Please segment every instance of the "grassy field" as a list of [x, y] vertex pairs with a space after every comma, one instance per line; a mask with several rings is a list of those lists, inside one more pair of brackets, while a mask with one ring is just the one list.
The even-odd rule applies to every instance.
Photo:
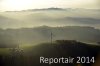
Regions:
[[0, 48], [0, 55], [8, 55], [10, 53], [9, 48]]
[[[98, 57], [97, 57], [100, 51], [100, 46], [95, 45], [91, 45], [79, 42], [63, 41], [59, 42], [57, 42], [50, 44], [52, 43], [46, 43], [35, 45], [30, 44], [20, 45], [19, 48], [14, 49], [8, 48], [0, 48], [0, 66], [67, 66], [65, 65], [70, 66], [78, 66], [78, 65], [74, 63], [70, 64], [51, 64], [53, 65], [45, 64], [40, 64], [40, 56], [46, 57], [50, 58], [51, 57], [55, 58], [54, 57], [60, 58], [58, 57], [70, 57], [68, 56], [75, 57], [80, 56], [80, 57], [84, 56], [88, 57], [87, 56], [91, 57], [94, 56], [96, 60], [96, 58], [100, 58]], [[99, 66], [100, 64], [91, 65], [92, 63], [88, 64], [82, 64], [79, 66]]]

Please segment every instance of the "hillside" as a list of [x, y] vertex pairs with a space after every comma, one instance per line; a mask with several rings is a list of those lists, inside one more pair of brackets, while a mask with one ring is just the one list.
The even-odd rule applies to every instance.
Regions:
[[[78, 42], [74, 40], [59, 40], [55, 41], [55, 42], [51, 44], [52, 43], [43, 43], [35, 46], [25, 47], [24, 46], [22, 53], [21, 51], [19, 52], [13, 51], [11, 52], [10, 50], [10, 55], [4, 56], [0, 56], [0, 62], [1, 60], [0, 64], [3, 66], [67, 66], [65, 65], [70, 66], [80, 66], [78, 65], [83, 66], [96, 66], [100, 65], [99, 61], [100, 59], [100, 54], [99, 56], [100, 50], [100, 46], [85, 44], [87, 43]], [[66, 58], [70, 57], [74, 58], [74, 61], [71, 63], [53, 63], [49, 64], [47, 59], [46, 63], [40, 63], [40, 57], [51, 58], [62, 58], [60, 57]], [[89, 61], [91, 63], [87, 63], [87, 61], [84, 63], [80, 63], [78, 64], [76, 63], [78, 59], [76, 58], [79, 57], [89, 57], [90, 60], [93, 56], [94, 58], [91, 62]], [[19, 51], [21, 49], [23, 48], [19, 48]], [[95, 63], [93, 62], [95, 59]], [[18, 50], [18, 49], [14, 49], [17, 50]]]
[[41, 27], [29, 28], [13, 29], [5, 29], [7, 30], [0, 29], [0, 45], [1, 47], [6, 46], [21, 44], [36, 44], [46, 42], [50, 42], [51, 40], [51, 31], [52, 33], [52, 39], [53, 41], [58, 40], [75, 40], [83, 42], [92, 43], [96, 43], [100, 41], [100, 30], [98, 29], [96, 29], [92, 27], [88, 27], [74, 26], [57, 27], [56, 27], [40, 26]]

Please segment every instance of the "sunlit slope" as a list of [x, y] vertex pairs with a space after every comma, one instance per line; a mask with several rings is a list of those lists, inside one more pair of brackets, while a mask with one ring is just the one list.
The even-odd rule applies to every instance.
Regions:
[[[84, 43], [71, 40], [58, 40], [60, 41], [55, 41], [55, 42], [51, 44], [52, 43], [44, 43], [34, 46], [27, 46], [22, 48], [22, 47], [10, 50], [7, 51], [7, 49], [6, 51], [4, 47], [4, 52], [8, 52], [10, 54], [6, 54], [6, 56], [4, 56], [5, 54], [2, 56], [0, 53], [1, 57], [0, 55], [1, 59], [1, 63], [3, 61], [5, 62], [1, 64], [6, 64], [8, 66], [30, 66], [28, 65], [33, 66], [50, 66], [50, 64], [48, 63], [44, 64], [46, 63], [40, 63], [40, 57], [51, 58], [67, 58], [71, 57], [75, 59], [72, 64], [64, 63], [57, 63], [53, 64], [52, 62], [51, 66], [63, 66], [61, 65], [66, 66], [66, 65], [68, 66], [72, 66], [72, 65], [73, 64], [73, 66], [74, 66], [78, 65], [76, 64], [77, 58], [78, 57], [89, 57], [91, 60], [91, 57], [94, 57], [95, 59], [95, 63], [93, 64], [97, 64], [98, 61], [99, 63], [99, 58], [97, 57], [100, 57], [99, 55], [100, 51], [100, 46], [95, 45], [91, 45]], [[81, 63], [82, 66], [90, 66], [90, 64], [92, 64], [92, 60], [91, 63], [85, 63]], [[13, 63], [10, 62], [15, 62]]]

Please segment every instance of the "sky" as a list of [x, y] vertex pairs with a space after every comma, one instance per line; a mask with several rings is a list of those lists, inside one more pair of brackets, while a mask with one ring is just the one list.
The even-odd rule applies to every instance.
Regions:
[[0, 11], [14, 11], [18, 10], [16, 11], [23, 10], [31, 9], [44, 8], [56, 7], [63, 8], [89, 8], [90, 10], [90, 8], [94, 9], [98, 9], [100, 5], [98, 4], [100, 4], [100, 0], [0, 0]]

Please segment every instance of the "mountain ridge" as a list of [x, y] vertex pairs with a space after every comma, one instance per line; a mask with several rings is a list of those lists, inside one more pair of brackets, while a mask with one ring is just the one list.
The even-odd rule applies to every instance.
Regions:
[[21, 12], [34, 11], [39, 11], [52, 10], [91, 10], [96, 11], [100, 11], [100, 9], [91, 9], [79, 8], [61, 8], [53, 7], [49, 7], [51, 8], [46, 8], [34, 9], [30, 9], [17, 11], [4, 11], [7, 12]]
[[82, 42], [92, 43], [96, 43], [100, 41], [100, 30], [98, 29], [96, 29], [92, 27], [87, 27], [83, 26], [85, 27], [79, 26], [73, 26], [67, 27], [69, 26], [65, 27], [51, 27], [45, 26], [42, 26], [34, 28], [29, 28], [13, 29], [4, 29], [6, 30], [0, 29], [0, 45], [7, 45], [14, 44], [12, 45], [21, 44], [37, 44], [45, 42], [50, 42], [51, 40], [51, 32], [52, 34], [52, 39], [53, 41], [58, 40], [74, 40]]

